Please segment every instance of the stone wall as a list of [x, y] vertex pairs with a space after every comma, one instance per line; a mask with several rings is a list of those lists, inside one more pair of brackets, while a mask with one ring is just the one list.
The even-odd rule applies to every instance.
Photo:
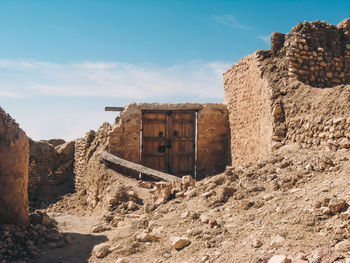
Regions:
[[288, 123], [288, 132], [286, 138], [286, 142], [298, 142], [304, 148], [310, 148], [315, 149], [320, 147], [326, 150], [331, 151], [335, 151], [339, 149], [350, 149], [350, 117], [346, 118], [341, 117], [339, 118], [335, 118], [325, 119], [321, 117], [307, 117], [305, 118], [299, 118], [291, 119]]
[[[242, 59], [228, 70], [224, 74], [225, 101], [229, 112], [229, 119], [231, 131], [231, 154], [233, 163], [242, 163], [255, 161], [261, 157], [266, 153], [270, 151], [271, 139], [273, 131], [273, 120], [271, 112], [272, 106], [272, 102], [270, 96], [270, 88], [268, 82], [261, 77], [261, 72], [259, 68], [259, 61], [258, 54], [255, 53]], [[280, 114], [280, 108], [276, 106], [276, 115]]]
[[286, 135], [282, 142], [286, 144], [295, 142], [298, 143], [303, 147], [316, 149], [320, 148], [328, 150], [335, 150], [344, 148], [348, 148], [348, 142], [350, 129], [349, 125], [350, 117], [350, 85], [340, 85], [329, 88], [314, 88], [301, 83], [297, 85], [284, 96], [283, 101], [285, 115]]
[[111, 132], [109, 136], [109, 148], [111, 153], [121, 158], [137, 163], [141, 163], [140, 148], [140, 135], [142, 112], [141, 108], [143, 104], [132, 103], [126, 106], [123, 112], [121, 113], [119, 121], [114, 125]]
[[333, 150], [348, 148], [348, 138], [349, 129], [347, 121], [350, 116], [350, 89], [349, 68], [350, 48], [349, 44], [350, 20], [346, 19], [336, 26], [331, 25], [320, 21], [299, 23], [289, 34], [275, 33], [271, 34], [271, 49], [266, 51], [258, 51], [242, 59], [224, 74], [225, 88], [225, 102], [228, 108], [231, 131], [231, 150], [233, 163], [245, 163], [257, 160], [270, 151], [275, 150], [289, 143], [299, 143], [301, 147], [316, 148], [323, 148], [327, 150]]
[[140, 144], [140, 133], [142, 114], [142, 110], [165, 110], [170, 109], [174, 110], [189, 109], [198, 109], [198, 124], [197, 165], [197, 172], [198, 178], [203, 178], [209, 175], [215, 174], [223, 171], [229, 162], [229, 153], [228, 149], [229, 141], [229, 131], [227, 119], [227, 111], [225, 105], [215, 104], [183, 103], [174, 104], [160, 103], [133, 103], [126, 106], [125, 110], [121, 113], [119, 122], [114, 125], [109, 136], [109, 151], [117, 156], [136, 163], [141, 163]]
[[16, 122], [0, 107], [0, 194], [0, 224], [16, 224], [24, 226], [28, 223], [29, 208], [28, 203], [27, 184], [28, 186], [28, 166], [29, 150], [28, 139], [25, 133], [21, 130]]
[[75, 143], [75, 147], [74, 158], [75, 162], [74, 166], [75, 180], [75, 187], [77, 191], [82, 190], [86, 190], [87, 181], [89, 180], [89, 172], [96, 172], [95, 170], [89, 171], [89, 163], [94, 153], [100, 150], [106, 150], [108, 147], [107, 143], [108, 137], [109, 132], [111, 131], [111, 127], [109, 123], [104, 123], [96, 132], [92, 130], [86, 133], [85, 137], [77, 139]]
[[74, 190], [74, 175], [73, 170], [75, 141], [67, 142], [57, 139], [47, 141], [37, 141], [29, 140], [30, 151], [29, 152], [29, 183], [28, 185], [29, 199], [32, 203], [33, 207], [37, 201], [44, 202], [50, 202], [63, 195]]
[[285, 41], [284, 45], [287, 49], [286, 57], [289, 64], [289, 75], [305, 83], [315, 87], [330, 87], [342, 84], [349, 83], [350, 79], [350, 53], [349, 22], [345, 20], [337, 26], [331, 25], [324, 22], [317, 21], [300, 23], [292, 29], [291, 33], [285, 35]]
[[216, 174], [221, 171], [225, 170], [227, 164], [231, 163], [230, 156], [230, 131], [228, 119], [228, 112], [226, 106], [221, 104], [204, 104], [202, 109], [198, 113], [198, 122], [197, 127], [198, 131], [197, 148], [197, 160], [196, 164], [197, 172], [197, 179], [201, 179], [207, 176]]
[[[283, 74], [279, 75], [284, 81], [279, 81], [281, 107], [284, 114], [284, 134], [281, 139], [281, 145], [296, 142], [303, 147], [312, 148], [320, 148], [328, 150], [334, 150], [348, 148], [349, 130], [347, 120], [350, 116], [350, 37], [350, 20], [346, 19], [336, 26], [319, 21], [299, 23], [287, 34], [283, 35], [283, 41], [272, 41], [272, 46], [279, 46], [272, 53], [279, 72], [287, 71], [288, 75]], [[283, 64], [275, 61], [284, 60], [287, 65], [285, 69]]]

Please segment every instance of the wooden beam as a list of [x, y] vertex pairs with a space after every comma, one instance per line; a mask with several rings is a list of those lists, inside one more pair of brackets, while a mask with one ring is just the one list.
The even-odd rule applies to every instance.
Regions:
[[124, 109], [124, 107], [112, 107], [106, 106], [105, 109], [105, 111], [123, 111]]
[[137, 172], [159, 179], [166, 181], [176, 181], [180, 180], [180, 178], [172, 175], [155, 170], [126, 160], [118, 157], [114, 155], [104, 151], [101, 153], [101, 157], [105, 160], [114, 164], [122, 166]]

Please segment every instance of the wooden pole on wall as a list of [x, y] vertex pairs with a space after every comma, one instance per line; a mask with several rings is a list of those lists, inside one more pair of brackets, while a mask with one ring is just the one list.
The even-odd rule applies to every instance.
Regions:
[[181, 178], [165, 173], [146, 167], [139, 164], [134, 163], [118, 157], [114, 155], [104, 151], [101, 153], [101, 157], [105, 160], [114, 164], [122, 166], [137, 172], [166, 181], [171, 181], [169, 182], [181, 180]]
[[123, 111], [124, 109], [124, 107], [116, 107], [106, 106], [105, 109], [105, 111]]

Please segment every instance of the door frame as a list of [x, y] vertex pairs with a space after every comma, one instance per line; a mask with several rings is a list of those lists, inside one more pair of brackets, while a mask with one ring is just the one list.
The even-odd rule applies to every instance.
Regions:
[[[140, 156], [141, 164], [144, 165], [143, 152], [143, 146], [145, 139], [144, 140], [143, 126], [145, 122], [144, 119], [144, 113], [158, 113], [162, 112], [166, 114], [166, 141], [171, 144], [171, 137], [169, 133], [169, 128], [172, 123], [172, 119], [171, 117], [173, 112], [189, 112], [193, 114], [193, 136], [192, 140], [194, 145], [193, 144], [192, 165], [192, 171], [190, 175], [196, 179], [197, 175], [196, 167], [197, 157], [197, 151], [198, 129], [198, 109], [183, 109], [141, 109], [142, 115], [140, 125]], [[166, 172], [169, 173], [169, 166], [171, 166], [170, 162], [171, 158], [171, 149], [166, 147], [165, 160], [165, 164]], [[179, 176], [178, 174], [174, 176]]]

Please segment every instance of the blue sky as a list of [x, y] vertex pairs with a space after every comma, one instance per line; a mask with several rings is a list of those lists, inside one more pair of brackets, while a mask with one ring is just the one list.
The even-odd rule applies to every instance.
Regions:
[[116, 1], [109, 0], [31, 1], [1, 0], [0, 5], [0, 105], [16, 119], [29, 136], [35, 139], [61, 138], [70, 139], [83, 136], [88, 129], [96, 129], [105, 121], [113, 122], [115, 114], [102, 111], [105, 105], [121, 106], [134, 101], [150, 101], [181, 102], [186, 101], [223, 102], [222, 72], [241, 58], [259, 49], [269, 49], [269, 35], [275, 31], [286, 33], [299, 21], [324, 20], [332, 24], [337, 24], [350, 15], [350, 1], [272, 1], [176, 0], [140, 1], [132, 0]]

